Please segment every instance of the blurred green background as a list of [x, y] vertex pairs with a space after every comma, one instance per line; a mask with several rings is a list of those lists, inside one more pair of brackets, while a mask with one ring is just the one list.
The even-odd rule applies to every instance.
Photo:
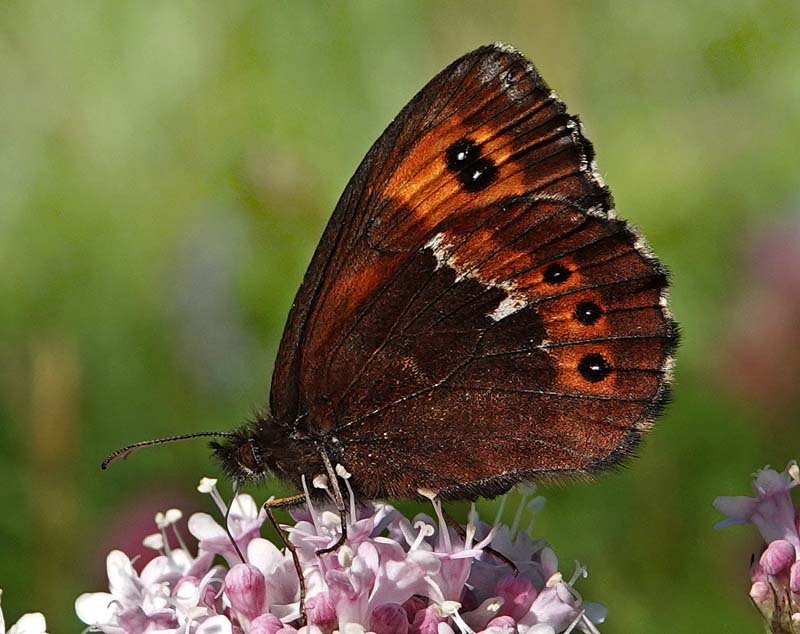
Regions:
[[768, 462], [779, 468], [800, 453], [797, 437], [800, 298], [800, 155], [800, 6], [797, 2], [653, 2], [341, 2], [3, 2], [0, 6], [0, 583], [7, 620], [32, 609], [45, 611], [52, 632], [80, 631], [71, 604], [79, 592], [104, 589], [103, 557], [135, 519], [176, 503], [187, 511], [208, 507], [208, 500], [193, 491], [199, 476], [217, 474], [201, 441], [143, 452], [103, 474], [97, 463], [112, 448], [142, 438], [235, 426], [266, 400], [271, 367], [289, 305], [336, 199], [368, 147], [407, 100], [448, 62], [482, 44], [503, 39], [522, 50], [585, 123], [622, 216], [640, 226], [674, 274], [672, 305], [683, 330], [674, 402], [629, 469], [590, 485], [544, 489], [549, 503], [538, 524], [571, 574], [573, 558], [588, 564], [590, 576], [578, 589], [611, 610], [604, 632], [755, 632], [760, 624], [747, 599], [749, 555], [760, 546], [754, 529], [713, 531], [715, 495], [748, 493], [748, 473]]

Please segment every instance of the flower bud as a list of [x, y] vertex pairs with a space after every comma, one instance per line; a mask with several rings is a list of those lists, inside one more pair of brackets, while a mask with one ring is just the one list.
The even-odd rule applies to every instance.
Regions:
[[374, 610], [370, 622], [370, 631], [376, 634], [407, 634], [409, 627], [409, 623], [405, 611], [400, 605], [393, 603], [388, 603], [380, 606]]
[[480, 634], [512, 634], [517, 631], [515, 619], [509, 616], [501, 616], [491, 620], [486, 627]]
[[276, 634], [286, 627], [276, 615], [267, 612], [250, 622], [250, 630], [247, 630], [249, 634]]
[[411, 629], [411, 634], [438, 634], [438, 625], [446, 620], [434, 606], [430, 606], [416, 613]]
[[324, 629], [332, 628], [332, 626], [336, 625], [338, 620], [335, 607], [328, 593], [323, 592], [310, 597], [306, 601], [306, 611], [310, 623], [318, 626]]
[[800, 562], [794, 562], [790, 569], [789, 586], [792, 593], [796, 594], [800, 594]]
[[278, 617], [270, 613], [266, 613], [252, 620], [249, 631], [248, 629], [249, 634], [275, 634], [286, 627], [285, 626]]
[[428, 605], [428, 600], [420, 595], [415, 595], [403, 603], [402, 607], [406, 613], [408, 622], [413, 622], [417, 613], [425, 609]]
[[794, 546], [787, 541], [783, 540], [775, 540], [769, 544], [759, 560], [761, 566], [766, 574], [774, 576], [778, 575], [789, 568], [796, 560], [796, 555]]
[[750, 596], [756, 604], [760, 604], [765, 600], [771, 598], [771, 593], [769, 584], [764, 581], [757, 581], [752, 584], [749, 594]]
[[263, 575], [256, 567], [249, 564], [236, 564], [228, 573], [225, 578], [225, 583], [227, 594], [233, 608], [248, 618], [253, 619], [262, 614], [266, 597], [266, 581]]
[[528, 612], [538, 593], [536, 589], [528, 578], [521, 575], [516, 576], [509, 576], [502, 579], [496, 585], [496, 595], [503, 599], [503, 606], [500, 614], [509, 616], [515, 620], [519, 620], [522, 616]]

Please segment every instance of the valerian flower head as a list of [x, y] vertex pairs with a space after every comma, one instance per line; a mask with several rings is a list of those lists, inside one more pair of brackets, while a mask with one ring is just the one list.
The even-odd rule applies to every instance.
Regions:
[[763, 549], [759, 557], [755, 559], [751, 567], [751, 579], [750, 598], [763, 615], [768, 631], [777, 634], [800, 634], [800, 514], [794, 507], [791, 496], [791, 489], [800, 484], [800, 471], [796, 462], [792, 461], [782, 473], [767, 467], [755, 473], [753, 485], [756, 496], [720, 496], [714, 500], [714, 507], [728, 517], [717, 524], [717, 528], [737, 524], [751, 523], [757, 527], [764, 541]]
[[[228, 531], [210, 515], [196, 512], [188, 521], [189, 530], [199, 541], [197, 554], [188, 551], [174, 524], [181, 514], [174, 509], [155, 517], [160, 532], [148, 537], [145, 543], [161, 553], [139, 572], [124, 553], [114, 550], [108, 557], [109, 592], [85, 593], [75, 603], [79, 618], [90, 627], [109, 634], [142, 634], [154, 632], [201, 634], [545, 634], [579, 631], [593, 633], [606, 616], [603, 606], [584, 602], [573, 585], [586, 571], [581, 565], [570, 581], [562, 579], [555, 555], [544, 540], [533, 540], [519, 528], [521, 512], [509, 528], [497, 518], [493, 524], [481, 522], [474, 508], [465, 527], [450, 526], [438, 500], [432, 497], [434, 519], [424, 514], [409, 520], [389, 504], [367, 502], [356, 504], [351, 495], [347, 516], [347, 541], [332, 553], [317, 552], [336, 543], [342, 531], [342, 520], [329, 501], [306, 497], [306, 506], [291, 512], [293, 523], [282, 527], [297, 556], [307, 594], [301, 614], [299, 577], [289, 548], [279, 548], [259, 535], [267, 514], [247, 495], [236, 495], [228, 507], [212, 479], [203, 479], [198, 489], [212, 497], [222, 517], [228, 517]], [[171, 526], [181, 547], [170, 549], [164, 531]], [[517, 567], [486, 549], [490, 544]], [[533, 511], [541, 507], [541, 498], [536, 498]], [[324, 481], [314, 484], [325, 492]]]

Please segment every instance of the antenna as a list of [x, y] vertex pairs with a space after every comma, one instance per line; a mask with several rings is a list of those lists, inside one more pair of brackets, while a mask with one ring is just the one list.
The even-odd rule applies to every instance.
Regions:
[[117, 450], [106, 457], [101, 464], [101, 469], [105, 470], [113, 462], [120, 458], [125, 458], [139, 449], [145, 447], [175, 442], [187, 439], [202, 437], [215, 437], [236, 438], [235, 434], [228, 432], [197, 432], [188, 434], [144, 441], [132, 444]]

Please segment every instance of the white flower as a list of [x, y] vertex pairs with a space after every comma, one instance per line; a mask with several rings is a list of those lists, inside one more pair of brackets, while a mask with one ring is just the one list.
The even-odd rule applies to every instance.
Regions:
[[[0, 608], [0, 634], [46, 634], [46, 623], [43, 614], [38, 612], [24, 614], [7, 632], [1, 605]], [[0, 601], [2, 598], [2, 590], [0, 590]]]

